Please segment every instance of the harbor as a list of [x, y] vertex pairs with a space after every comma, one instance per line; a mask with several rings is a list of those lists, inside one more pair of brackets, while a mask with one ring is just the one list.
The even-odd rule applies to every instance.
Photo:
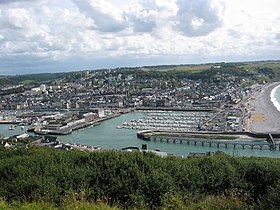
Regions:
[[[251, 147], [247, 146], [243, 149], [240, 145], [234, 149], [232, 145], [227, 148], [223, 145], [218, 148], [215, 144], [211, 145], [205, 143], [203, 147], [201, 143], [194, 144], [193, 140], [188, 146], [187, 142], [181, 144], [178, 142], [174, 144], [173, 141], [162, 141], [158, 140], [154, 141], [145, 141], [137, 138], [137, 132], [140, 130], [132, 129], [118, 129], [117, 126], [121, 125], [125, 122], [130, 122], [134, 120], [144, 119], [146, 117], [150, 117], [157, 114], [157, 112], [130, 112], [108, 120], [99, 123], [100, 125], [93, 127], [88, 127], [77, 131], [71, 132], [73, 134], [58, 136], [59, 141], [62, 142], [79, 145], [86, 145], [96, 147], [96, 148], [113, 149], [121, 150], [123, 148], [131, 146], [132, 147], [141, 147], [144, 142], [151, 150], [159, 150], [172, 154], [186, 157], [191, 153], [201, 153], [221, 151], [234, 156], [248, 156], [271, 157], [280, 157], [280, 152], [277, 150], [269, 150], [269, 148], [265, 147], [261, 150], [254, 147], [252, 150]], [[26, 132], [28, 133], [25, 126], [25, 130], [21, 130], [20, 126], [16, 126], [14, 130], [9, 130], [9, 125], [0, 125], [0, 133], [5, 136], [9, 136]], [[240, 138], [239, 141], [248, 143], [248, 140]], [[197, 141], [204, 138], [195, 138]], [[174, 112], [175, 114], [179, 114], [178, 112]], [[169, 112], [171, 115], [173, 112]]]
[[[10, 125], [8, 130], [13, 130], [18, 124], [21, 128], [23, 131], [27, 126], [27, 132], [33, 132], [39, 135], [66, 135], [70, 134], [74, 131], [80, 130], [85, 128], [97, 126], [100, 122], [120, 116], [119, 111], [110, 111], [105, 115], [103, 109], [96, 109], [88, 111], [84, 110], [76, 111], [50, 112], [35, 112], [31, 111], [27, 112], [2, 112], [0, 116], [0, 124], [6, 124]], [[123, 110], [123, 113], [128, 112], [127, 110]]]
[[150, 110], [145, 112], [148, 115], [143, 118], [137, 119], [133, 119], [129, 122], [125, 122], [117, 126], [118, 129], [125, 129], [148, 130], [152, 130], [173, 131], [188, 131], [199, 130], [203, 124], [209, 120], [215, 113], [209, 112], [184, 112], [180, 111], [176, 112], [166, 111], [152, 111]]

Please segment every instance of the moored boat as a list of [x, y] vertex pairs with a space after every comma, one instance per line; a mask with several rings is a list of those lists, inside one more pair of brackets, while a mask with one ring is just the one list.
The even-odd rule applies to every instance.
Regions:
[[9, 130], [14, 130], [15, 126], [16, 125], [11, 125], [9, 128]]

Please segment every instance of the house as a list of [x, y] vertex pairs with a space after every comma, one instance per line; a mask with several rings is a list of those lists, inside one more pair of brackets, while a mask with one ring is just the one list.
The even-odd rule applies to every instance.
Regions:
[[166, 157], [169, 155], [165, 152], [162, 152], [158, 150], [148, 150], [147, 146], [146, 144], [142, 144], [142, 148], [136, 147], [130, 147], [122, 148], [121, 151], [132, 152], [150, 153], [152, 153], [160, 157]]
[[44, 139], [44, 137], [42, 136], [29, 136], [28, 139], [32, 142], [30, 143], [36, 144], [37, 143], [41, 143]]
[[11, 145], [7, 142], [5, 142], [1, 141], [0, 146], [1, 147], [5, 148], [9, 148], [10, 146]]
[[19, 140], [27, 139], [29, 136], [27, 133], [26, 133], [16, 136], [16, 139]]
[[48, 143], [49, 142], [56, 142], [57, 141], [57, 137], [56, 136], [52, 136], [46, 135], [44, 137], [44, 141]]

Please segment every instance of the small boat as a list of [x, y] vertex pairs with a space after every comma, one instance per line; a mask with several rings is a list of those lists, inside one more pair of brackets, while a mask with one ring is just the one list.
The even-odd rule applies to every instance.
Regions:
[[15, 126], [13, 125], [12, 124], [9, 128], [9, 130], [14, 130]]

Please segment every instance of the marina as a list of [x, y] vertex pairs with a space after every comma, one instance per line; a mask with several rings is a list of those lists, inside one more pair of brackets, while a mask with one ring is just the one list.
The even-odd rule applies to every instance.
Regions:
[[[252, 148], [249, 146], [245, 146], [244, 150], [241, 146], [237, 146], [234, 150], [233, 146], [228, 146], [227, 148], [221, 144], [219, 148], [214, 144], [210, 145], [206, 143], [202, 146], [199, 142], [195, 145], [193, 140], [189, 144], [185, 143], [181, 144], [178, 142], [174, 144], [173, 141], [160, 141], [159, 139], [155, 141], [144, 141], [138, 138], [137, 137], [137, 132], [141, 130], [133, 129], [118, 129], [117, 126], [121, 125], [125, 122], [129, 122], [148, 118], [158, 114], [157, 112], [132, 112], [118, 116], [115, 118], [100, 122], [100, 125], [93, 127], [89, 127], [75, 131], [68, 135], [58, 136], [59, 141], [73, 144], [86, 145], [108, 149], [121, 149], [130, 146], [140, 148], [144, 142], [151, 150], [159, 150], [172, 154], [186, 157], [191, 153], [200, 153], [222, 151], [228, 154], [236, 156], [249, 156], [272, 157], [280, 157], [280, 151], [276, 150], [271, 150], [267, 147], [265, 147], [261, 150], [256, 147]], [[5, 136], [9, 136], [22, 133], [27, 132], [26, 125], [23, 131], [20, 126], [16, 126], [14, 130], [9, 130], [9, 125], [0, 125], [0, 133]], [[248, 143], [248, 141], [254, 142], [256, 140], [248, 140], [240, 138], [240, 139], [235, 140], [241, 142]], [[168, 114], [182, 114], [178, 112], [168, 112]], [[204, 138], [194, 138], [198, 141]], [[206, 113], [206, 118], [209, 113]], [[190, 118], [194, 118], [192, 115]], [[264, 138], [264, 144], [266, 141]], [[188, 114], [187, 112], [183, 114]]]
[[182, 112], [162, 111], [146, 111], [147, 115], [143, 118], [137, 119], [133, 119], [129, 122], [125, 122], [117, 126], [118, 129], [126, 129], [147, 130], [152, 130], [175, 131], [188, 131], [199, 130], [203, 124], [209, 120], [214, 114], [209, 112]]

